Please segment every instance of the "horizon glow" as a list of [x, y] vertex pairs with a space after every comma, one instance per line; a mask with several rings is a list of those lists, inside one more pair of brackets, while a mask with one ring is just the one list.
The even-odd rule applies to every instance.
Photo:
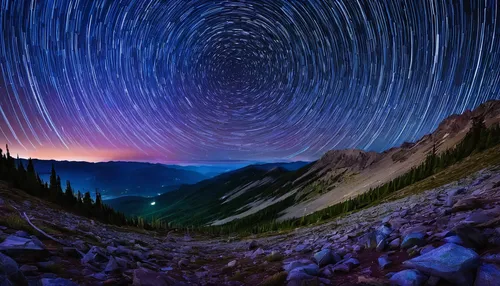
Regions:
[[382, 151], [408, 141], [414, 141], [434, 130], [445, 117], [471, 109], [488, 99], [500, 99], [500, 26], [498, 1], [335, 1], [201, 1], [77, 0], [73, 1], [56, 0], [52, 1], [2, 1], [0, 15], [0, 142], [9, 144], [12, 154], [43, 159], [94, 161], [133, 161], [192, 165], [200, 163], [314, 161], [330, 149], [357, 149]]

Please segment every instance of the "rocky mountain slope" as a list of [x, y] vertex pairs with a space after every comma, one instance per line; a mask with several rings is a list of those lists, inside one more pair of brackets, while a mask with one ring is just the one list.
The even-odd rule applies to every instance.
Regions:
[[[252, 166], [224, 174], [192, 186], [185, 186], [177, 191], [148, 200], [124, 199], [107, 202], [120, 211], [148, 217], [160, 218], [177, 223], [219, 225], [253, 215], [269, 207], [275, 206], [285, 200], [291, 201], [280, 213], [280, 220], [301, 217], [356, 196], [392, 180], [406, 173], [412, 168], [422, 163], [428, 154], [434, 150], [439, 154], [453, 147], [462, 140], [469, 130], [473, 119], [479, 116], [484, 117], [486, 126], [491, 126], [500, 122], [500, 101], [488, 101], [472, 111], [467, 111], [460, 115], [453, 115], [444, 120], [433, 133], [425, 136], [413, 143], [406, 143], [381, 153], [358, 150], [333, 150], [326, 153], [322, 158], [295, 171], [280, 170], [271, 176]], [[153, 207], [149, 206], [153, 199], [157, 204]], [[228, 197], [232, 203], [228, 204]], [[232, 200], [236, 196], [238, 200]]]
[[[259, 238], [218, 237], [210, 238], [200, 234], [174, 231], [162, 233], [110, 226], [64, 212], [53, 205], [1, 184], [0, 191], [0, 284], [5, 285], [249, 285], [496, 285], [500, 277], [500, 166], [496, 165], [451, 183], [352, 213], [325, 224]], [[466, 167], [488, 158], [483, 154], [461, 162]], [[447, 173], [443, 172], [422, 182], [439, 182]], [[488, 151], [490, 157], [500, 152], [500, 146]]]
[[[328, 191], [316, 196], [310, 196], [285, 211], [282, 219], [302, 216], [355, 196], [389, 181], [407, 172], [424, 161], [426, 156], [435, 148], [438, 154], [451, 148], [461, 141], [471, 127], [472, 119], [479, 116], [483, 116], [487, 127], [500, 122], [500, 101], [488, 101], [472, 111], [469, 110], [460, 115], [453, 115], [445, 119], [434, 132], [413, 143], [405, 143], [399, 147], [390, 149], [382, 153], [366, 152], [359, 150], [328, 151], [322, 158], [312, 165], [309, 172], [302, 176], [306, 176], [310, 173], [315, 173], [313, 183], [322, 185]], [[308, 192], [308, 186], [302, 188], [299, 192]], [[339, 179], [339, 173], [344, 174]]]

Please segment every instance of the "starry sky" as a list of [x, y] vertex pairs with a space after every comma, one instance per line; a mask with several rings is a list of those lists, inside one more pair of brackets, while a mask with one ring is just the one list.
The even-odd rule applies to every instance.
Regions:
[[499, 4], [497, 0], [342, 0], [279, 1], [81, 0], [0, 0], [0, 142], [8, 143], [12, 152], [31, 157], [96, 161], [127, 160], [162, 162], [202, 162], [315, 160], [330, 149], [356, 148], [379, 151], [416, 139], [436, 128], [440, 121], [449, 115], [472, 108], [489, 99], [499, 99], [500, 65], [500, 35]]

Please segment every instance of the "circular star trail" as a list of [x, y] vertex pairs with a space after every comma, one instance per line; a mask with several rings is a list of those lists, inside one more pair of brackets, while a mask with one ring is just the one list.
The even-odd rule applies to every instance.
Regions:
[[445, 116], [472, 108], [489, 99], [498, 98], [500, 75], [500, 38], [499, 3], [495, 0], [427, 0], [263, 1], [85, 0], [19, 1], [1, 0], [0, 79], [0, 139], [17, 147], [20, 153], [42, 156], [48, 150], [62, 150], [71, 154], [99, 152], [101, 158], [167, 161], [240, 160], [314, 160], [330, 149], [353, 148], [381, 151], [431, 132]]

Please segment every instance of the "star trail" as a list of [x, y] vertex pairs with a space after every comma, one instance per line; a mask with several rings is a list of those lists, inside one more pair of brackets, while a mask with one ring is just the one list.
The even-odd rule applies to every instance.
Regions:
[[97, 160], [140, 160], [164, 162], [189, 162], [211, 160], [314, 160], [330, 149], [356, 148], [381, 151], [408, 141], [413, 141], [436, 128], [440, 121], [449, 115], [470, 109], [487, 100], [499, 98], [500, 66], [500, 37], [499, 4], [497, 0], [395, 0], [277, 1], [79, 0], [1, 0], [0, 75], [0, 142], [9, 143], [20, 155], [38, 157]]

